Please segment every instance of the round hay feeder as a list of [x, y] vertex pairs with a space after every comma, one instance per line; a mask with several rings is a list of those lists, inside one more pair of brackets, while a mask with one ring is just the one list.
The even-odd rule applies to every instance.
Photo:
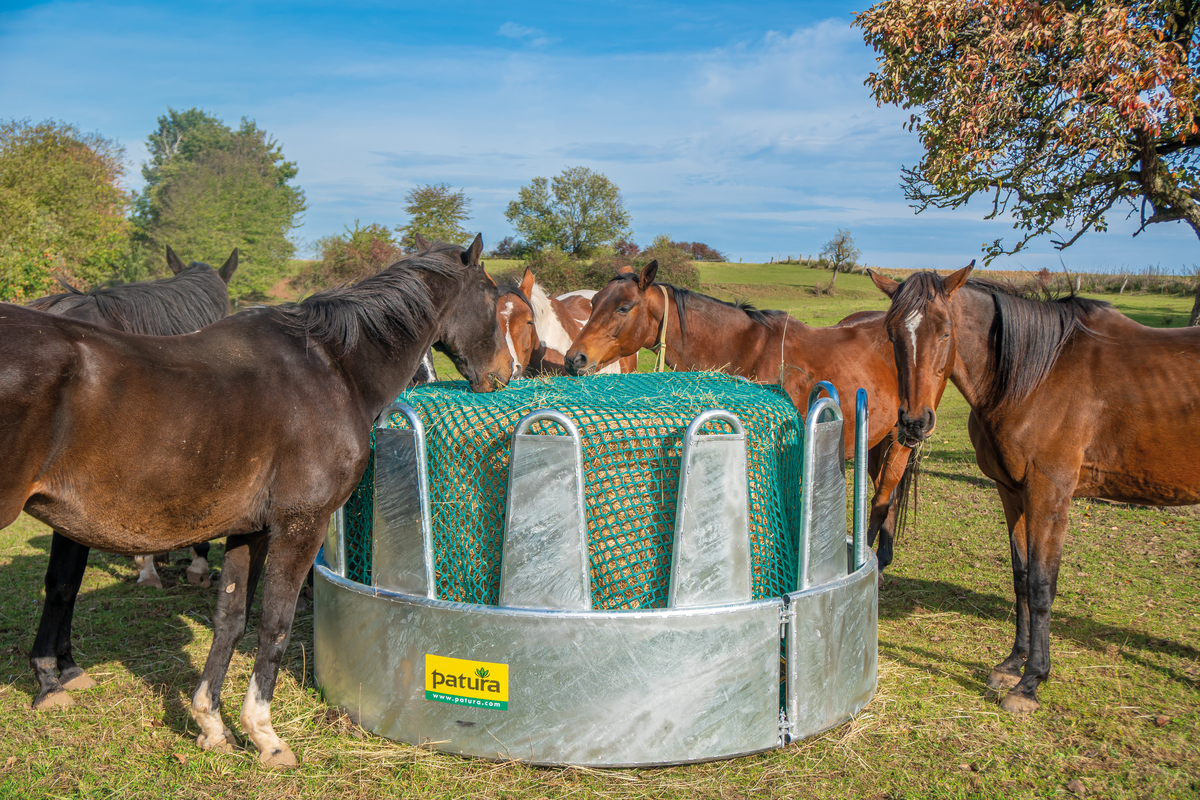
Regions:
[[522, 381], [500, 393], [473, 395], [460, 383], [432, 384], [411, 389], [381, 415], [375, 430], [375, 462], [339, 516], [316, 566], [315, 673], [326, 699], [381, 736], [466, 755], [552, 764], [627, 766], [684, 763], [764, 751], [819, 732], [853, 717], [874, 695], [877, 670], [876, 561], [865, 543], [865, 393], [859, 392], [854, 537], [847, 537], [842, 418], [836, 399], [814, 397], [805, 424], [783, 392], [710, 372]]

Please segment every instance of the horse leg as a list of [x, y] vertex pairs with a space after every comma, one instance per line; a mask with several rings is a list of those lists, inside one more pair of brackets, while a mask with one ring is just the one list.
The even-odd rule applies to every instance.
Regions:
[[1004, 510], [1009, 531], [1016, 614], [1016, 629], [1013, 647], [1008, 657], [993, 668], [986, 682], [988, 688], [999, 690], [1015, 687], [1021, 678], [1021, 672], [1029, 652], [1029, 628], [1027, 531], [1025, 512], [1020, 498], [999, 484], [998, 490]]
[[210, 574], [210, 566], [207, 560], [211, 545], [207, 542], [202, 542], [191, 549], [193, 560], [186, 571], [187, 580], [191, 584], [207, 588], [211, 585]]
[[270, 710], [279, 668], [289, 640], [297, 599], [301, 586], [321, 544], [328, 522], [326, 518], [323, 525], [294, 529], [280, 539], [293, 546], [272, 551], [266, 567], [262, 616], [259, 627], [258, 648], [252, 675], [240, 716], [242, 728], [259, 751], [260, 762], [272, 767], [295, 766], [298, 762], [287, 744], [278, 737], [271, 724]]
[[201, 749], [231, 752], [236, 742], [234, 735], [223, 723], [220, 711], [220, 693], [234, 650], [245, 632], [248, 607], [253, 594], [253, 588], [249, 582], [253, 564], [265, 557], [267, 538], [266, 530], [251, 534], [228, 536], [224, 564], [221, 574], [214, 620], [214, 637], [199, 684], [192, 698], [191, 712], [201, 731], [196, 741]]
[[883, 570], [893, 561], [893, 546], [896, 520], [902, 492], [896, 492], [897, 487], [903, 488], [905, 476], [910, 466], [910, 449], [899, 444], [897, 430], [893, 429], [887, 436], [868, 452], [868, 470], [876, 490], [872, 501], [867, 530], [868, 545], [873, 547], [877, 535], [879, 539], [877, 554], [881, 584]]
[[70, 705], [73, 701], [65, 689], [89, 689], [96, 684], [73, 660], [70, 642], [70, 631], [74, 605], [86, 567], [89, 548], [72, 541], [56, 531], [52, 535], [51, 554], [45, 577], [45, 598], [41, 620], [30, 655], [30, 664], [39, 683], [39, 693], [31, 706], [36, 709]]
[[135, 563], [139, 568], [139, 575], [137, 581], [137, 585], [161, 589], [163, 588], [161, 581], [156, 571], [155, 564], [155, 555], [150, 554], [146, 555], [138, 555], [133, 557]]
[[1000, 708], [1013, 713], [1031, 712], [1039, 707], [1036, 693], [1039, 685], [1048, 679], [1051, 667], [1049, 647], [1049, 633], [1052, 604], [1057, 592], [1057, 579], [1068, 521], [1069, 509], [1074, 487], [1065, 490], [1047, 477], [1037, 473], [1026, 485], [1026, 536], [1028, 555], [1026, 588], [1028, 611], [1028, 654], [1021, 680], [1009, 691]]

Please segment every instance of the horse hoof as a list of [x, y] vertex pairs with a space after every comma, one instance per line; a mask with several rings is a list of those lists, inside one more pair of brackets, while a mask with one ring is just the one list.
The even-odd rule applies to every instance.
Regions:
[[189, 584], [206, 588], [212, 585], [207, 571], [194, 571], [189, 568], [186, 572], [186, 576]]
[[1018, 714], [1030, 713], [1037, 710], [1040, 706], [1037, 700], [1026, 695], [1012, 691], [1010, 691], [1001, 703], [1000, 707], [1009, 713]]
[[993, 669], [990, 674], [986, 682], [987, 688], [995, 690], [1010, 689], [1016, 686], [1020, 680], [1020, 675], [1008, 673]]
[[236, 740], [233, 733], [226, 727], [222, 734], [210, 737], [202, 733], [197, 737], [197, 744], [202, 750], [221, 753], [233, 753]]
[[275, 749], [269, 753], [264, 751], [259, 754], [260, 763], [272, 769], [289, 768], [298, 766], [299, 762], [286, 744], [281, 742], [279, 748]]
[[147, 586], [152, 588], [161, 589], [163, 588], [160, 578], [156, 575], [146, 578], [138, 577], [137, 586]]
[[84, 690], [93, 688], [97, 685], [96, 681], [89, 676], [85, 672], [81, 672], [68, 680], [61, 683], [62, 687], [67, 690]]
[[33, 701], [32, 708], [35, 710], [46, 710], [57, 707], [67, 707], [72, 706], [74, 702], [71, 696], [65, 691], [60, 689], [41, 695]]

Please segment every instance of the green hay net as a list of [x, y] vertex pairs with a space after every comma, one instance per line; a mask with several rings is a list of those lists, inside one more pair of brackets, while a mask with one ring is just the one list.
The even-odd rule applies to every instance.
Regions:
[[[739, 417], [746, 431], [754, 598], [776, 597], [795, 590], [803, 426], [789, 398], [777, 387], [765, 387], [717, 373], [664, 373], [522, 380], [497, 393], [473, 394], [464, 382], [443, 382], [415, 387], [398, 398], [417, 410], [425, 429], [437, 590], [439, 599], [493, 605], [497, 603], [512, 431], [520, 418], [532, 410], [552, 407], [576, 423], [582, 440], [586, 509], [594, 609], [664, 608], [667, 597], [682, 440], [687, 426], [702, 410], [721, 407]], [[346, 506], [347, 578], [369, 585], [374, 472], [370, 466]], [[530, 432], [562, 433], [556, 425], [536, 422]], [[731, 432], [726, 424], [714, 421], [704, 428], [706, 433]], [[402, 416], [394, 415], [391, 424], [405, 426]]]

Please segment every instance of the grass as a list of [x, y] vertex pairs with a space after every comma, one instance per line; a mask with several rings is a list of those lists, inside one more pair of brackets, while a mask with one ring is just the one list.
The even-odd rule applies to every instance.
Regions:
[[[456, 758], [374, 737], [324, 704], [312, 683], [312, 612], [298, 615], [273, 706], [275, 725], [304, 763], [284, 774], [264, 771], [250, 752], [221, 755], [199, 752], [186, 708], [210, 644], [214, 590], [187, 585], [181, 560], [164, 569], [162, 592], [138, 589], [130, 560], [93, 552], [77, 606], [74, 641], [78, 660], [101, 685], [76, 695], [75, 707], [37, 713], [28, 709], [36, 689], [26, 658], [40, 611], [50, 531], [25, 516], [0, 536], [0, 798], [320, 797], [327, 798], [429, 797], [534, 798], [539, 797], [772, 798], [1071, 797], [1066, 785], [1079, 779], [1090, 798], [1193, 797], [1200, 795], [1200, 513], [1191, 508], [1161, 510], [1075, 501], [1052, 625], [1053, 677], [1041, 690], [1042, 710], [1020, 719], [1000, 712], [995, 695], [982, 686], [989, 668], [1007, 654], [1012, 635], [1011, 576], [1003, 518], [996, 492], [976, 468], [966, 429], [967, 407], [952, 387], [944, 400], [921, 488], [918, 525], [901, 538], [880, 599], [880, 661], [878, 695], [857, 719], [811, 740], [757, 756], [684, 767], [638, 770], [551, 769]], [[806, 321], [819, 322], [877, 302], [822, 298], [773, 288], [787, 284], [741, 280], [737, 285], [763, 287], [758, 297], [783, 299]], [[252, 628], [235, 656], [224, 691], [226, 721], [234, 729], [251, 667], [256, 634]], [[1122, 295], [1119, 302], [1151, 320], [1180, 313], [1171, 297]]]

